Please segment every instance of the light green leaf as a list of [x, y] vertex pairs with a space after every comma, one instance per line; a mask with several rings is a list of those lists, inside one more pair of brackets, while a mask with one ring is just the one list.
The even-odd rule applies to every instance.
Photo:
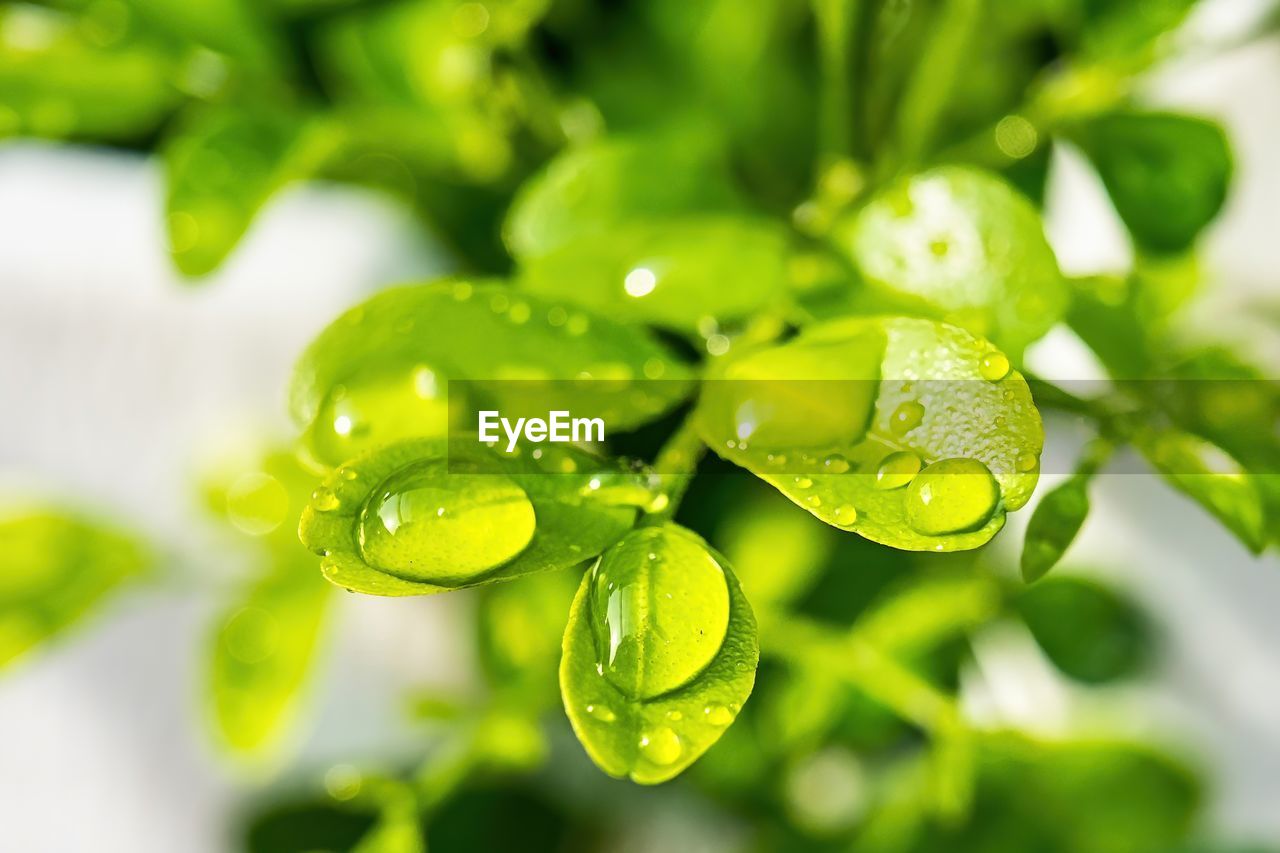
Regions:
[[263, 4], [249, 0], [126, 0], [148, 23], [181, 39], [199, 44], [242, 61], [268, 68], [280, 64], [276, 52], [281, 47], [268, 30], [261, 14]]
[[651, 323], [683, 331], [693, 331], [704, 319], [731, 320], [745, 317], [778, 300], [786, 289], [788, 242], [786, 229], [770, 220], [716, 215], [666, 219], [621, 225], [603, 239], [596, 234], [577, 239], [522, 263], [517, 283], [529, 291], [583, 305], [620, 319]]
[[333, 590], [314, 576], [313, 564], [303, 553], [274, 567], [266, 576], [250, 585], [225, 613], [216, 632], [207, 676], [217, 730], [226, 746], [237, 753], [261, 753], [278, 743], [296, 714], [300, 694], [313, 667], [313, 660]]
[[1032, 583], [1044, 576], [1058, 563], [1077, 535], [1090, 510], [1086, 478], [1074, 476], [1046, 494], [1036, 507], [1029, 522], [1021, 556], [1021, 572], [1025, 582]]
[[642, 220], [661, 220], [690, 212], [735, 210], [742, 207], [720, 153], [702, 137], [688, 135], [602, 140], [564, 152], [522, 187], [512, 205], [504, 229], [504, 238], [512, 254], [520, 260], [542, 255], [567, 244], [589, 238], [611, 237], [620, 224]]
[[1198, 503], [1218, 519], [1252, 552], [1259, 553], [1265, 546], [1267, 540], [1265, 511], [1261, 494], [1253, 479], [1232, 456], [1215, 444], [1190, 434], [1174, 430], [1163, 430], [1142, 433], [1134, 444], [1168, 482]]
[[28, 510], [0, 518], [0, 638], [0, 668], [29, 649], [71, 627], [124, 582], [141, 574], [153, 561], [142, 544], [131, 536], [88, 519], [48, 509]]
[[168, 232], [172, 257], [182, 274], [201, 277], [217, 268], [234, 248], [265, 201], [288, 182], [310, 176], [327, 157], [336, 141], [331, 127], [288, 108], [232, 107], [198, 107], [165, 143], [163, 153], [166, 171]]
[[866, 298], [887, 307], [942, 319], [992, 340], [1016, 356], [1062, 318], [1067, 305], [1067, 290], [1037, 211], [1030, 202], [997, 176], [968, 167], [944, 167], [902, 178], [879, 192], [864, 206], [836, 224], [832, 232], [835, 245], [858, 267], [870, 290]]
[[[296, 422], [307, 429], [305, 441], [314, 458], [336, 465], [366, 450], [408, 437], [442, 437], [450, 425], [448, 380], [494, 380], [486, 391], [506, 417], [531, 401], [531, 388], [543, 415], [550, 410], [569, 410], [577, 417], [601, 415], [611, 431], [631, 429], [661, 415], [688, 394], [689, 371], [671, 352], [642, 330], [491, 283], [457, 281], [403, 287], [385, 291], [347, 312], [320, 334], [298, 362], [291, 390], [291, 409]], [[557, 382], [588, 377], [611, 380], [607, 383]]]
[[379, 595], [420, 595], [503, 580], [529, 573], [571, 566], [596, 556], [633, 526], [639, 510], [654, 498], [642, 476], [564, 445], [548, 445], [536, 459], [529, 452], [511, 456], [490, 451], [474, 440], [459, 439], [451, 443], [435, 440], [408, 441], [373, 451], [332, 472], [319, 488], [302, 517], [299, 533], [304, 545], [324, 557], [320, 568], [329, 581], [353, 591]]
[[1091, 118], [1068, 129], [1068, 134], [1092, 160], [1122, 220], [1140, 245], [1154, 252], [1173, 253], [1189, 249], [1203, 229], [1218, 215], [1224, 204], [1234, 168], [1230, 147], [1222, 128], [1215, 123], [1185, 115], [1158, 113], [1116, 112]]
[[593, 761], [608, 774], [654, 785], [675, 777], [706, 751], [732, 722], [752, 690], [759, 653], [754, 616], [727, 563], [693, 533], [673, 525], [637, 529], [608, 551], [584, 578], [570, 612], [560, 670], [560, 684], [565, 707], [576, 734]]
[[1026, 383], [1002, 353], [960, 329], [926, 319], [872, 317], [841, 320], [812, 327], [792, 341], [747, 355], [725, 367], [721, 379], [706, 381], [697, 412], [698, 431], [712, 450], [756, 474], [823, 521], [880, 543], [907, 550], [949, 551], [975, 548], [991, 539], [1003, 525], [1005, 513], [1024, 506], [1036, 484], [1044, 431]]
[[764, 609], [793, 602], [811, 588], [832, 556], [838, 534], [803, 513], [796, 513], [789, 504], [772, 494], [769, 501], [743, 501], [729, 513], [724, 523], [713, 538], [724, 543], [723, 552], [732, 565], [743, 589], [756, 606]]
[[559, 665], [560, 643], [570, 606], [579, 584], [579, 572], [564, 570], [529, 575], [507, 583], [482, 587], [477, 615], [479, 658], [489, 681], [503, 696], [523, 707], [539, 710], [551, 707], [555, 701], [555, 673]]
[[169, 83], [176, 71], [176, 60], [156, 44], [141, 40], [120, 41], [106, 48], [91, 40], [92, 27], [79, 25], [74, 16], [28, 4], [15, 4], [0, 12], [0, 139], [11, 135], [116, 140], [133, 139], [153, 131], [176, 104], [180, 93]]

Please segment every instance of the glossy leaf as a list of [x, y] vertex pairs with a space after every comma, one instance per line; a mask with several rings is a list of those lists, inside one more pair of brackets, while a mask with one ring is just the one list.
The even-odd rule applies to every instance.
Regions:
[[91, 520], [45, 508], [9, 514], [0, 519], [0, 622], [0, 668], [33, 647], [67, 630], [127, 581], [138, 576], [153, 562], [145, 547], [134, 537]]
[[299, 532], [304, 545], [323, 557], [321, 570], [330, 581], [349, 590], [378, 595], [422, 595], [502, 580], [529, 573], [571, 566], [596, 556], [633, 526], [639, 509], [653, 499], [644, 477], [563, 445], [547, 446], [539, 457], [495, 454], [471, 438], [452, 442], [424, 440], [399, 443], [359, 457], [330, 474], [316, 491], [302, 518]]
[[900, 179], [874, 195], [867, 204], [837, 224], [832, 232], [835, 245], [854, 263], [871, 289], [866, 298], [891, 308], [925, 314], [963, 327], [977, 335], [987, 337], [1016, 355], [1051, 328], [1064, 314], [1068, 295], [1038, 212], [1028, 200], [997, 176], [966, 167], [944, 167]]
[[1056, 565], [1073, 542], [1089, 512], [1090, 506], [1086, 478], [1074, 476], [1046, 494], [1036, 507], [1029, 522], [1021, 556], [1021, 569], [1023, 580], [1029, 584], [1040, 579]]
[[150, 133], [176, 105], [180, 93], [169, 83], [176, 72], [177, 61], [156, 43], [142, 39], [119, 41], [107, 48], [93, 40], [94, 31], [69, 14], [29, 4], [12, 4], [0, 14], [0, 138], [13, 135], [114, 140], [128, 140]]
[[561, 692], [573, 729], [591, 757], [605, 772], [644, 784], [657, 784], [678, 775], [719, 738], [751, 693], [759, 654], [754, 617], [726, 561], [689, 530], [670, 525], [637, 529], [606, 552], [583, 580], [566, 627], [560, 674]]
[[1037, 482], [1044, 431], [1025, 382], [999, 351], [960, 329], [925, 319], [873, 317], [842, 320], [811, 327], [792, 342], [748, 354], [725, 368], [720, 379], [707, 382], [698, 407], [697, 424], [703, 439], [721, 456], [752, 471], [821, 520], [880, 543], [907, 550], [951, 551], [975, 548], [989, 540], [1003, 526], [1005, 513], [1023, 507]]
[[[640, 329], [491, 283], [457, 281], [403, 287], [385, 291], [347, 312], [317, 337], [298, 362], [291, 390], [291, 410], [297, 423], [307, 428], [306, 445], [316, 459], [335, 466], [361, 452], [406, 437], [442, 437], [450, 424], [448, 380], [493, 380], [485, 389], [507, 416], [529, 402], [532, 393], [543, 413], [557, 409], [603, 417], [611, 431], [631, 429], [660, 415], [687, 395], [689, 372], [674, 354]], [[610, 381], [590, 386], [557, 380], [582, 380], [589, 376]]]
[[315, 577], [313, 566], [304, 553], [276, 567], [267, 576], [248, 587], [243, 596], [225, 614], [216, 633], [208, 676], [215, 721], [225, 746], [239, 753], [260, 753], [277, 743], [296, 714], [301, 692], [311, 672], [317, 645], [333, 590]]
[[1117, 112], [1096, 117], [1070, 128], [1069, 135], [1092, 160], [1122, 220], [1140, 245], [1154, 252], [1179, 252], [1189, 249], [1206, 226], [1215, 219], [1224, 205], [1233, 171], [1232, 152], [1222, 129], [1215, 123], [1185, 115], [1158, 113]]
[[533, 292], [589, 307], [609, 316], [693, 332], [707, 317], [722, 321], [743, 318], [779, 300], [787, 285], [788, 236], [783, 226], [766, 220], [724, 216], [700, 216], [621, 225], [603, 239], [596, 235], [579, 238], [523, 263], [517, 283]]
[[1254, 480], [1233, 457], [1216, 445], [1193, 435], [1173, 430], [1166, 430], [1141, 434], [1135, 444], [1168, 482], [1201, 505], [1233, 533], [1251, 552], [1258, 553], [1264, 548], [1267, 540], [1265, 511], [1261, 494]]
[[265, 201], [288, 182], [311, 175], [329, 153], [334, 142], [332, 130], [291, 109], [209, 107], [191, 114], [164, 146], [167, 195], [166, 206], [170, 247], [175, 264], [187, 276], [200, 276], [215, 270], [234, 248]]
[[1028, 589], [1017, 599], [1016, 606], [1036, 640], [1050, 660], [1063, 672], [1072, 678], [1087, 683], [1103, 683], [1136, 674], [1150, 659], [1154, 640], [1148, 621], [1135, 604], [1115, 591], [1094, 581], [1074, 576], [1061, 576], [1047, 579]]
[[608, 139], [565, 151], [521, 188], [513, 203], [504, 228], [504, 238], [513, 255], [521, 260], [546, 254], [569, 243], [591, 238], [611, 238], [616, 228], [626, 222], [660, 219], [699, 211], [734, 210], [741, 206], [719, 152], [703, 140], [688, 134], [640, 138]]

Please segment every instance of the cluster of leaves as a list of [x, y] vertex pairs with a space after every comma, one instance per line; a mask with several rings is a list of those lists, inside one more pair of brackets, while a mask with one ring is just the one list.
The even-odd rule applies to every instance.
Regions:
[[[1043, 408], [1079, 415], [1097, 431], [1074, 476], [1042, 498], [1030, 522], [1022, 563], [1027, 581], [1041, 579], [1065, 553], [1088, 516], [1088, 485], [1117, 447], [1131, 446], [1256, 552], [1280, 540], [1279, 396], [1258, 371], [1224, 350], [1188, 351], [1168, 331], [1188, 295], [1196, 242], [1224, 205], [1233, 165], [1223, 131], [1203, 118], [1148, 111], [1130, 93], [1193, 2], [1154, 3], [770, 0], [747, 14], [726, 0], [607, 4], [456, 0], [215, 2], [68, 0], [0, 11], [0, 123], [17, 133], [157, 146], [165, 163], [170, 247], [179, 270], [198, 277], [221, 265], [274, 191], [313, 176], [379, 186], [403, 198], [452, 246], [463, 272], [448, 280], [387, 289], [335, 320], [300, 357], [290, 396], [304, 467], [284, 453], [209, 488], [213, 506], [261, 544], [262, 566], [221, 622], [209, 675], [219, 727], [231, 747], [254, 753], [283, 732], [313, 657], [331, 595], [293, 539], [293, 520], [332, 584], [369, 595], [408, 596], [483, 586], [478, 624], [494, 700], [465, 714], [456, 751], [432, 757], [410, 781], [392, 775], [330, 786], [333, 797], [376, 816], [333, 820], [375, 849], [415, 849], [420, 812], [445, 814], [456, 783], [476, 769], [536, 767], [548, 749], [535, 725], [558, 667], [561, 698], [577, 738], [604, 772], [647, 784], [673, 779], [724, 738], [694, 770], [709, 791], [749, 803], [781, 768], [805, 792], [850, 766], [829, 744], [881, 755], [924, 734], [929, 743], [876, 775], [876, 796], [852, 809], [869, 849], [984, 849], [1011, 839], [1027, 850], [1145, 850], [1182, 837], [1198, 793], [1183, 769], [1128, 745], [1042, 743], [969, 729], [954, 700], [965, 637], [994, 619], [1021, 619], [1064, 674], [1091, 682], [1131, 670], [1143, 635], [1111, 593], [1052, 576], [1023, 594], [983, 576], [971, 559], [1033, 495], [1040, 473]], [[1137, 263], [1125, 278], [1065, 279], [1044, 233], [1040, 209], [1051, 152], [1073, 144], [1093, 163], [1133, 241]], [[607, 415], [609, 447], [490, 449], [467, 435], [469, 405], [527, 409], [531, 385], [543, 407]], [[1027, 347], [1066, 322], [1118, 380], [1106, 395], [1086, 398], [1020, 372]], [[761, 831], [848, 837], [850, 811], [784, 818], [771, 796]], [[1028, 786], [1088, 820], [1055, 827], [1014, 807]], [[791, 505], [756, 514], [744, 496], [756, 480]], [[1116, 643], [1081, 651], [1076, 626], [1085, 618]], [[715, 496], [707, 483], [737, 468], [754, 476]], [[956, 575], [922, 566], [960, 559]], [[746, 706], [758, 677], [768, 698]]]

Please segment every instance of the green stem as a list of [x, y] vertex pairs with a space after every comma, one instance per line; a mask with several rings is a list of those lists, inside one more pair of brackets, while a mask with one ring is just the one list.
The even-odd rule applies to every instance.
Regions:
[[819, 173], [831, 164], [851, 154], [853, 145], [852, 46], [859, 17], [859, 0], [813, 0], [813, 10], [816, 24], [821, 73], [819, 116]]
[[892, 165], [900, 169], [909, 169], [918, 165], [931, 148], [938, 125], [956, 79], [961, 75], [963, 61], [981, 17], [983, 0], [946, 0], [904, 92], [896, 117], [896, 158]]
[[645, 524], [661, 524], [670, 520], [674, 515], [695, 473], [698, 463], [707, 449], [694, 426], [694, 413], [691, 412], [665, 443], [654, 462], [654, 468], [661, 481], [660, 493], [666, 500], [658, 502], [662, 505], [645, 519]]

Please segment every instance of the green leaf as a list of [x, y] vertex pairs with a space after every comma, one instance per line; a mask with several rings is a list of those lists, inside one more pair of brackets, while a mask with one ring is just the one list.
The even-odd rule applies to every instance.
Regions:
[[739, 500], [713, 538], [724, 543], [723, 553], [733, 566], [741, 586], [756, 606], [764, 609], [793, 602], [811, 588], [832, 556], [836, 545], [832, 538], [840, 535], [803, 513], [797, 513], [775, 493], [767, 500]]
[[180, 271], [187, 276], [202, 276], [216, 269], [234, 248], [265, 201], [288, 182], [309, 176], [320, 166], [335, 144], [332, 128], [287, 107], [216, 107], [197, 107], [164, 144], [163, 154], [166, 172], [168, 232], [171, 254]]
[[262, 753], [278, 743], [296, 714], [300, 695], [313, 666], [316, 648], [334, 590], [314, 576], [314, 563], [301, 552], [279, 563], [261, 579], [252, 583], [222, 616], [216, 633], [207, 676], [216, 727], [225, 745], [234, 752], [248, 754]]
[[273, 38], [261, 13], [263, 4], [246, 0], [126, 0], [148, 23], [181, 39], [199, 44], [242, 61], [268, 68], [280, 64], [276, 53], [281, 47]]
[[731, 320], [743, 318], [778, 300], [786, 289], [788, 241], [787, 231], [774, 221], [721, 215], [706, 215], [624, 224], [612, 230], [606, 239], [596, 235], [575, 239], [547, 253], [533, 257], [522, 264], [517, 282], [529, 291], [579, 304], [620, 319], [651, 323], [682, 331], [694, 331], [704, 319]]
[[[542, 412], [560, 409], [585, 417], [588, 409], [604, 418], [610, 430], [625, 430], [655, 419], [688, 394], [689, 371], [674, 354], [640, 329], [493, 284], [459, 281], [401, 287], [385, 291], [347, 312], [317, 337], [298, 362], [291, 390], [291, 408], [295, 421], [306, 428], [305, 444], [313, 456], [326, 464], [338, 464], [366, 450], [405, 438], [443, 436], [450, 425], [448, 380], [494, 380], [485, 390], [505, 416], [531, 401], [531, 389]], [[580, 380], [588, 376], [611, 381], [590, 386], [556, 380]]]
[[1258, 486], [1237, 460], [1217, 445], [1193, 435], [1175, 430], [1144, 431], [1134, 444], [1170, 484], [1193, 499], [1219, 520], [1253, 553], [1260, 553], [1267, 541], [1265, 508]]
[[726, 562], [693, 533], [673, 525], [637, 529], [604, 554], [584, 579], [574, 602], [565, 633], [560, 681], [565, 707], [576, 734], [593, 761], [608, 773], [647, 785], [667, 781], [685, 769], [719, 738], [751, 693], [759, 654], [754, 616]]
[[1136, 674], [1149, 659], [1153, 646], [1150, 626], [1141, 611], [1134, 604], [1111, 589], [1093, 581], [1075, 576], [1055, 576], [1027, 589], [1017, 600], [1016, 606], [1037, 642], [1057, 668], [1072, 678], [1090, 684], [1103, 683]]
[[475, 440], [459, 439], [449, 444], [439, 440], [408, 441], [373, 451], [332, 472], [315, 493], [301, 519], [299, 534], [305, 546], [324, 557], [320, 568], [329, 581], [353, 591], [379, 595], [430, 594], [578, 564], [601, 553], [634, 525], [638, 510], [654, 498], [642, 476], [564, 445], [549, 445], [539, 454], [506, 455], [492, 452]]
[[721, 379], [706, 382], [697, 412], [697, 426], [705, 442], [721, 456], [752, 471], [821, 520], [880, 543], [907, 550], [951, 551], [975, 548], [991, 539], [1004, 523], [1005, 513], [1024, 506], [1036, 484], [1044, 431], [1026, 383], [998, 350], [960, 329], [926, 319], [871, 317], [846, 319], [811, 327], [793, 341], [746, 355], [725, 367]]
[[866, 298], [883, 306], [942, 319], [991, 339], [1017, 356], [1063, 317], [1068, 295], [1038, 212], [1030, 202], [999, 177], [968, 167], [944, 167], [899, 179], [872, 197], [867, 204], [837, 223], [833, 230], [834, 245], [858, 267], [870, 290]]
[[152, 558], [138, 539], [92, 520], [47, 509], [32, 509], [0, 518], [0, 649], [0, 668], [38, 644], [67, 630], [126, 581], [139, 575], [151, 565]]
[[1120, 216], [1140, 246], [1156, 253], [1173, 253], [1188, 250], [1205, 227], [1219, 214], [1225, 201], [1234, 168], [1230, 147], [1222, 128], [1215, 123], [1185, 115], [1159, 113], [1117, 112], [1091, 118], [1068, 129], [1068, 135], [1092, 160]]
[[1076, 537], [1090, 510], [1086, 478], [1074, 476], [1046, 494], [1036, 507], [1028, 524], [1021, 559], [1022, 579], [1027, 583], [1033, 583], [1049, 572], [1061, 559]]
[[15, 4], [0, 12], [0, 114], [0, 138], [18, 134], [55, 138], [130, 140], [152, 132], [176, 104], [179, 94], [170, 83], [176, 73], [176, 60], [154, 43], [139, 39], [120, 41], [105, 48], [93, 40], [93, 26], [61, 12], [28, 4]]
[[495, 690], [522, 706], [540, 710], [551, 707], [555, 703], [554, 683], [560, 655], [560, 643], [569, 608], [579, 585], [579, 573], [569, 570], [530, 574], [508, 583], [482, 587], [477, 614], [479, 658], [484, 670]]
[[590, 238], [611, 238], [618, 225], [639, 220], [665, 220], [673, 216], [695, 212], [735, 210], [742, 207], [720, 153], [701, 136], [671, 135], [659, 137], [602, 140], [564, 152], [521, 188], [512, 205], [504, 229], [504, 238], [512, 254], [520, 260], [542, 255], [572, 242]]

